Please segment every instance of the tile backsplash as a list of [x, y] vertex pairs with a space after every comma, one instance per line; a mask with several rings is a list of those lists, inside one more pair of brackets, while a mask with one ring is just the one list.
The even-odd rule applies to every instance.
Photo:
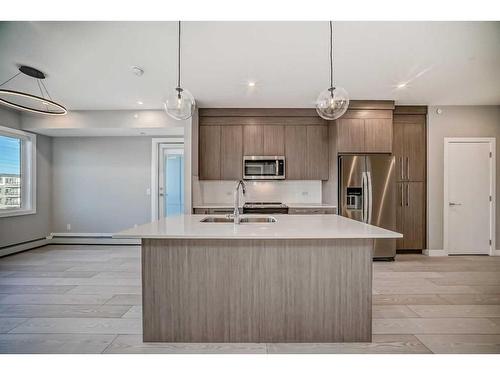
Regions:
[[[268, 202], [272, 201], [288, 203], [321, 203], [322, 199], [322, 185], [321, 181], [291, 181], [246, 181], [246, 194], [243, 199], [245, 201], [263, 201]], [[199, 181], [195, 176], [193, 179], [193, 206], [211, 204], [232, 204], [234, 199], [234, 191], [237, 181]]]

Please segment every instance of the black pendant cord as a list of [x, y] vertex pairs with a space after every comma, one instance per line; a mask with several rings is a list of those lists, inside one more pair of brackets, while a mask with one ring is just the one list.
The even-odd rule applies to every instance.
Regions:
[[44, 80], [39, 80], [39, 81], [44, 89], [47, 95], [52, 102], [52, 99], [43, 81]]
[[181, 21], [178, 21], [178, 78], [177, 87], [180, 88], [181, 86]]
[[20, 72], [19, 72], [13, 76], [1, 84], [0, 83], [0, 87], [6, 84], [15, 78], [20, 74], [22, 73]]
[[334, 22], [330, 21], [330, 88], [331, 88], [335, 87], [333, 85], [333, 23]]

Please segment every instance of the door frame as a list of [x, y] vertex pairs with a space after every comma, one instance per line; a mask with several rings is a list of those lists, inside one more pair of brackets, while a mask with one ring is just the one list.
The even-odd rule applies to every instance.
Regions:
[[449, 187], [448, 174], [448, 155], [449, 145], [453, 143], [489, 143], [491, 156], [490, 159], [490, 194], [492, 198], [490, 205], [490, 236], [491, 240], [490, 249], [488, 255], [495, 255], [496, 249], [496, 225], [495, 221], [496, 211], [496, 139], [489, 137], [444, 137], [444, 170], [443, 213], [443, 246], [445, 254], [449, 256], [449, 245], [448, 241], [449, 225], [449, 215], [448, 192]]
[[171, 137], [167, 138], [152, 138], [151, 173], [151, 220], [156, 222], [159, 218], [159, 204], [158, 193], [159, 169], [160, 145], [166, 143], [181, 145], [184, 145], [184, 137]]

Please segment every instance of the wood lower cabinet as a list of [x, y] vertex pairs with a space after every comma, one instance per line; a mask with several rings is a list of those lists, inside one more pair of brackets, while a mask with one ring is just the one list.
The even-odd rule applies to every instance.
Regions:
[[403, 238], [397, 240], [397, 249], [420, 250], [425, 248], [425, 189], [424, 182], [399, 182], [397, 185], [398, 198], [397, 217], [397, 231], [403, 234]]
[[336, 214], [336, 208], [330, 207], [319, 207], [315, 208], [311, 207], [304, 207], [298, 208], [290, 207], [288, 211], [288, 214], [295, 215], [303, 215], [324, 214]]

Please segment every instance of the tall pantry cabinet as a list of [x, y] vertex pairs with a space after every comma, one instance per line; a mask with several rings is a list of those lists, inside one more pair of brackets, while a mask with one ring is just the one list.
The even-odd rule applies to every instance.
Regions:
[[397, 250], [421, 250], [426, 248], [426, 139], [426, 128], [427, 106], [396, 106], [394, 111], [393, 124], [393, 151], [396, 161], [397, 201], [397, 230], [405, 236], [397, 241]]

